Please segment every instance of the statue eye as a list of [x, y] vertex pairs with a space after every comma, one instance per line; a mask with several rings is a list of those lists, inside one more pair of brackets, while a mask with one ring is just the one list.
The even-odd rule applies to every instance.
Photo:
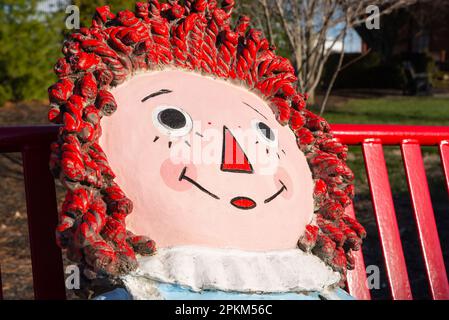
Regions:
[[254, 129], [257, 133], [261, 140], [267, 144], [272, 147], [277, 147], [278, 141], [277, 135], [275, 133], [267, 124], [258, 120], [253, 120], [252, 125]]
[[276, 138], [275, 137], [274, 133], [269, 126], [262, 122], [258, 122], [257, 125], [258, 131], [262, 133], [265, 137], [267, 139], [271, 141], [275, 141]]
[[173, 129], [180, 129], [186, 126], [187, 120], [185, 115], [179, 110], [172, 108], [167, 108], [169, 109], [162, 110], [158, 115], [158, 119], [160, 123], [168, 128]]
[[153, 123], [162, 133], [170, 136], [179, 137], [186, 135], [191, 131], [192, 127], [192, 120], [189, 114], [180, 108], [172, 106], [160, 106], [154, 110], [153, 115]]

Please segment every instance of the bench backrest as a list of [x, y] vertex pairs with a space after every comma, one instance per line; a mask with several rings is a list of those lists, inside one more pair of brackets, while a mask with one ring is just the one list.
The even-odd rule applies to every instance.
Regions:
[[[422, 251], [431, 292], [432, 299], [449, 299], [449, 286], [424, 168], [420, 146], [439, 146], [444, 171], [449, 191], [449, 127], [396, 126], [388, 125], [332, 125], [336, 138], [349, 145], [362, 145], [370, 189], [389, 283], [393, 299], [413, 299], [402, 247], [382, 145], [400, 145], [401, 149]], [[56, 243], [54, 231], [57, 223], [57, 208], [54, 179], [49, 171], [49, 144], [56, 139], [58, 127], [52, 126], [35, 126], [31, 127], [20, 127], [0, 128], [0, 152], [22, 152], [23, 161], [33, 278], [35, 299], [65, 299], [65, 292], [63, 266], [61, 252]], [[370, 293], [366, 283], [367, 278], [362, 252], [357, 252], [356, 257], [356, 269], [348, 273], [348, 288], [351, 294], [360, 299], [370, 299]], [[2, 299], [1, 270], [0, 268], [0, 299]], [[352, 205], [348, 210], [348, 214], [355, 215]]]
[[[400, 126], [384, 125], [333, 125], [334, 135], [344, 143], [350, 145], [361, 145], [370, 189], [374, 212], [376, 220], [390, 288], [393, 299], [412, 299], [412, 295], [396, 217], [383, 149], [383, 145], [400, 145], [415, 219], [418, 231], [419, 241], [425, 265], [426, 273], [433, 299], [449, 299], [449, 286], [431, 201], [421, 150], [420, 146], [438, 146], [439, 148], [447, 185], [449, 190], [449, 127]], [[348, 282], [349, 292], [360, 299], [370, 299], [370, 294], [366, 284], [366, 273], [362, 254], [358, 253], [357, 257], [356, 269], [349, 273]], [[353, 206], [347, 212], [354, 214]]]

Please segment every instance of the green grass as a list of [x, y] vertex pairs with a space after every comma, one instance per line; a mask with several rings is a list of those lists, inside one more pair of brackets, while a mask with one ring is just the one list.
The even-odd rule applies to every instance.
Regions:
[[342, 105], [338, 106], [329, 106], [324, 115], [327, 120], [332, 123], [395, 124], [432, 125], [449, 125], [449, 98], [415, 97], [394, 97], [390, 98], [366, 99], [351, 99]]
[[[449, 98], [415, 97], [392, 97], [390, 98], [350, 99], [328, 107], [324, 115], [327, 121], [331, 123], [366, 124], [398, 124], [421, 125], [434, 125], [449, 126]], [[408, 191], [403, 166], [402, 159], [399, 147], [384, 147], [384, 151], [389, 173], [390, 182], [394, 194], [404, 193]], [[362, 154], [360, 147], [351, 147], [348, 164], [354, 172], [356, 177], [355, 182], [359, 195], [367, 196], [368, 186]], [[431, 190], [436, 185], [440, 186], [444, 184], [442, 178], [441, 166], [436, 155], [438, 151], [436, 147], [424, 147], [423, 153], [429, 178], [433, 180], [431, 184]], [[443, 192], [445, 188], [440, 188]]]

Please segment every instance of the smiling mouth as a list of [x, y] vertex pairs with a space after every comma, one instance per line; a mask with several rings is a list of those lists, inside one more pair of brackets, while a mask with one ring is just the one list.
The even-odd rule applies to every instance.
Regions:
[[287, 188], [284, 183], [280, 180], [278, 181], [280, 182], [282, 186], [281, 189], [274, 194], [270, 197], [265, 200], [264, 203], [266, 204], [272, 201], [279, 196], [282, 192], [287, 191]]
[[192, 184], [205, 193], [218, 200], [220, 199], [219, 197], [208, 190], [202, 186], [194, 180], [187, 176], [186, 177], [187, 167], [185, 167], [182, 171], [180, 177], [179, 176], [179, 181], [185, 180]]
[[[239, 209], [245, 210], [249, 210], [254, 208], [258, 205], [253, 199], [246, 197], [240, 196], [234, 198], [230, 200], [231, 205]], [[186, 175], [187, 171], [187, 166], [182, 171], [179, 177], [179, 182], [184, 180], [190, 183], [196, 187], [203, 192], [215, 199], [220, 200], [220, 197], [211, 192], [200, 184], [191, 178]], [[272, 201], [285, 191], [287, 191], [287, 188], [283, 182], [279, 180], [282, 186], [277, 192], [268, 198], [264, 200], [265, 205], [266, 204]]]

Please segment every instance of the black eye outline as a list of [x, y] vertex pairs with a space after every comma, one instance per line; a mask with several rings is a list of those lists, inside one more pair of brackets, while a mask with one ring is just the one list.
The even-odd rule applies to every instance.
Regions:
[[[191, 117], [187, 112], [180, 108], [175, 106], [165, 105], [159, 106], [153, 111], [152, 118], [154, 126], [162, 133], [169, 136], [174, 137], [181, 137], [186, 135], [190, 133], [193, 127], [193, 123]], [[166, 112], [171, 110], [175, 111], [170, 114]], [[181, 116], [180, 115], [184, 116], [184, 120]], [[172, 123], [168, 122], [172, 121]]]
[[[263, 142], [267, 145], [271, 147], [278, 147], [278, 138], [276, 134], [272, 128], [265, 123], [259, 120], [256, 119], [252, 121], [252, 125], [253, 129], [257, 132], [257, 134]], [[266, 132], [268, 128], [269, 132]]]

